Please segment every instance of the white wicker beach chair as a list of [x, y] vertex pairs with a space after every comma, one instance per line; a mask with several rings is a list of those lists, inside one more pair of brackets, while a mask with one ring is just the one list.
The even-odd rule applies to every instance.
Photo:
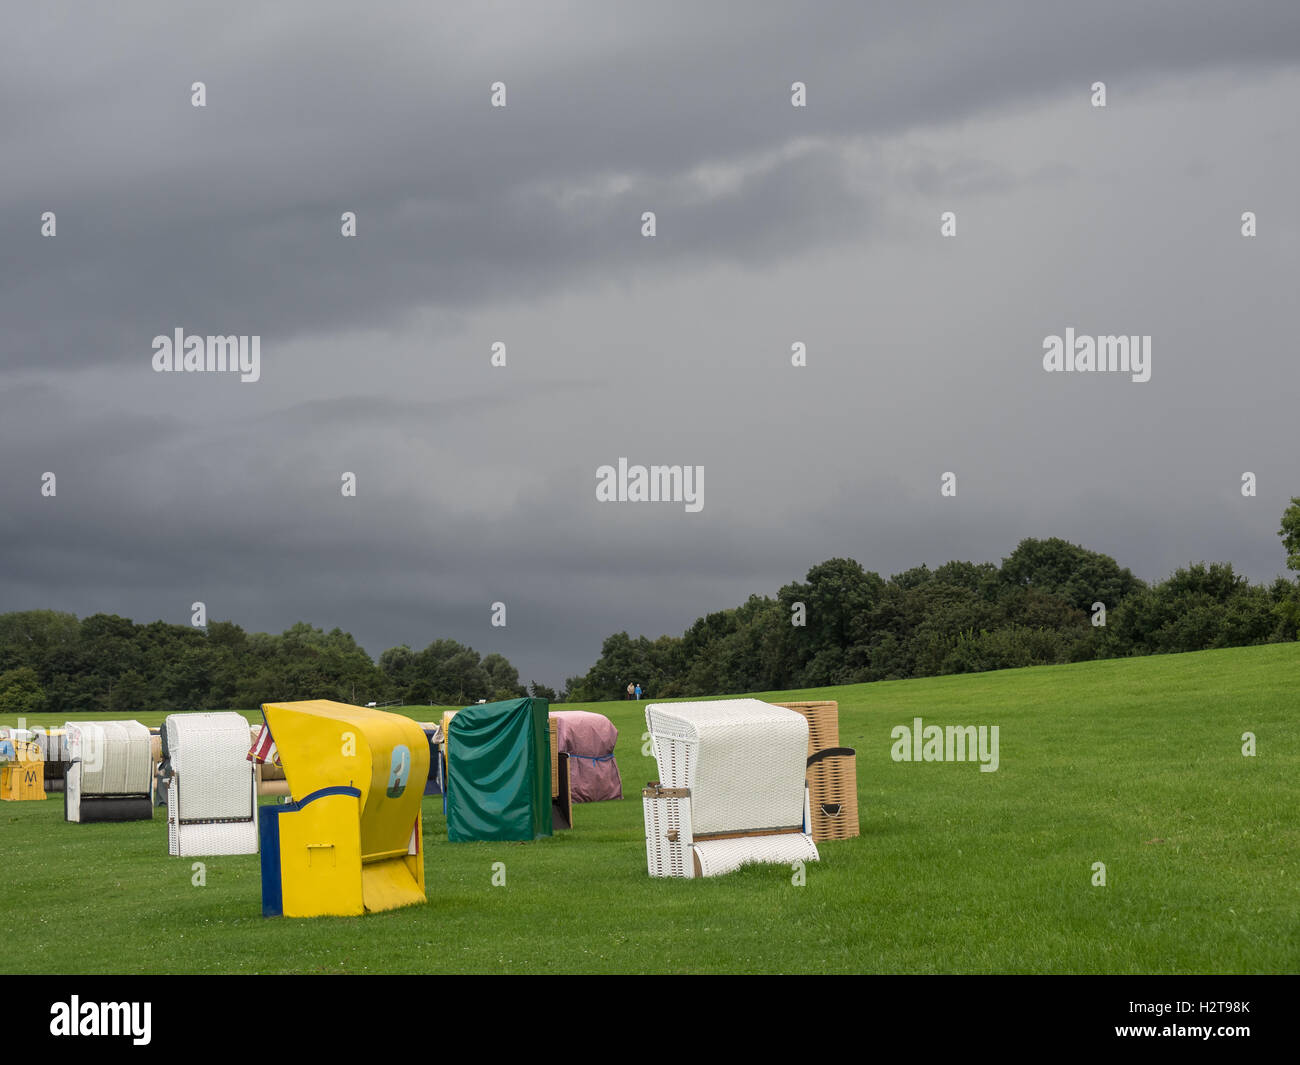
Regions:
[[808, 727], [806, 719], [796, 712], [751, 699], [655, 704], [646, 708], [646, 718], [661, 778], [642, 791], [649, 875], [686, 878], [719, 875], [751, 863], [788, 863], [819, 860], [811, 835], [805, 774]]
[[153, 767], [149, 729], [135, 721], [111, 721], [107, 722], [68, 722], [64, 728], [69, 762], [66, 774], [65, 819], [71, 822], [123, 821], [152, 819], [153, 806]]
[[258, 851], [258, 831], [256, 815], [256, 784], [253, 764], [248, 760], [249, 724], [239, 713], [181, 713], [167, 717], [163, 725], [171, 771], [167, 797], [168, 849], [172, 856], [204, 856], [252, 854]]

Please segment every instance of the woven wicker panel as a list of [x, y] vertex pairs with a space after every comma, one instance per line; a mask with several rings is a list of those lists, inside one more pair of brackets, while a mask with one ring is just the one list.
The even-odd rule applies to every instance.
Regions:
[[689, 853], [692, 835], [691, 806], [689, 797], [660, 797], [656, 785], [643, 790], [643, 814], [645, 823], [648, 872], [653, 877], [694, 878], [694, 869]]
[[256, 819], [224, 822], [208, 822], [196, 824], [181, 824], [179, 814], [179, 788], [171, 788], [168, 792], [167, 810], [169, 854], [173, 856], [211, 856], [256, 854], [258, 850], [258, 825]]
[[554, 717], [549, 717], [549, 735], [551, 770], [551, 798], [556, 799], [559, 795], [558, 734], [558, 724]]
[[728, 873], [748, 864], [788, 864], [798, 861], [819, 861], [819, 856], [815, 844], [807, 835], [799, 833], [768, 836], [755, 836], [712, 840], [696, 842], [693, 847], [693, 858], [702, 876], [708, 877]]
[[809, 726], [809, 735], [808, 756], [818, 751], [839, 746], [838, 713], [838, 701], [805, 701], [774, 704], [799, 712], [807, 719]]
[[812, 838], [816, 841], [853, 838], [859, 835], [859, 816], [856, 779], [856, 754], [851, 748], [833, 748], [810, 760], [807, 770]]
[[645, 711], [653, 742], [661, 780], [665, 786], [691, 789], [693, 829], [699, 834], [772, 829], [801, 825], [808, 725], [800, 715], [751, 699], [652, 704]]
[[109, 721], [105, 722], [69, 722], [65, 728], [73, 756], [82, 760], [80, 787], [82, 796], [151, 794], [153, 769], [149, 730], [136, 721]]
[[250, 821], [254, 818], [253, 783], [253, 764], [247, 760], [247, 721], [236, 712], [194, 713], [169, 715], [164, 722], [172, 768], [178, 777], [179, 819], [189, 822], [241, 819]]

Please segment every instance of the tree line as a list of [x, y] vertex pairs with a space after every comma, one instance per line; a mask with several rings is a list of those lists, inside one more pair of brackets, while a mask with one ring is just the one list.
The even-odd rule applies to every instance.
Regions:
[[[117, 615], [95, 614], [80, 620], [74, 615], [45, 609], [0, 615], [0, 714], [58, 713], [67, 714], [250, 708], [269, 702], [308, 699], [332, 699], [349, 703], [386, 702], [464, 705], [480, 699], [505, 699], [529, 694], [511, 663], [502, 654], [483, 655], [453, 640], [437, 640], [418, 652], [404, 646], [387, 649], [376, 663], [351, 635], [336, 628], [329, 633], [300, 621], [282, 634], [250, 633], [231, 621], [211, 621], [204, 629], [158, 621], [140, 625]], [[540, 684], [531, 693], [550, 697], [556, 694]]]
[[[742, 605], [700, 617], [682, 636], [632, 637], [623, 631], [605, 638], [599, 659], [585, 675], [568, 680], [568, 698], [583, 701], [623, 698], [628, 680], [638, 680], [650, 696], [659, 698], [780, 690], [1238, 646], [1295, 640], [1300, 626], [1300, 585], [1281, 576], [1269, 585], [1254, 585], [1227, 563], [1194, 563], [1149, 586], [1111, 557], [1056, 538], [1023, 540], [1001, 564], [952, 561], [931, 569], [923, 565], [885, 579], [850, 558], [834, 558], [812, 567], [803, 581], [782, 586], [775, 598], [753, 595]], [[1296, 498], [1284, 514], [1281, 532], [1289, 569], [1300, 570], [1300, 498]]]
[[[1281, 576], [1269, 585], [1252, 584], [1228, 563], [1195, 563], [1150, 586], [1108, 556], [1056, 538], [1023, 540], [1000, 564], [951, 561], [932, 569], [922, 565], [885, 579], [850, 558], [827, 559], [772, 597], [753, 595], [743, 604], [698, 618], [681, 636], [608, 636], [594, 665], [559, 692], [535, 682], [525, 687], [516, 668], [500, 653], [481, 654], [452, 639], [437, 639], [418, 652], [405, 645], [384, 650], [376, 663], [349, 633], [298, 623], [281, 634], [249, 633], [232, 621], [212, 621], [204, 628], [96, 614], [80, 619], [69, 613], [38, 609], [0, 615], [0, 715], [67, 714], [248, 708], [272, 701], [325, 698], [347, 702], [458, 705], [532, 694], [556, 702], [619, 699], [634, 680], [652, 697], [694, 696], [789, 689], [1296, 640], [1300, 624], [1300, 585]], [[1284, 513], [1280, 531], [1289, 569], [1300, 572], [1300, 497]]]

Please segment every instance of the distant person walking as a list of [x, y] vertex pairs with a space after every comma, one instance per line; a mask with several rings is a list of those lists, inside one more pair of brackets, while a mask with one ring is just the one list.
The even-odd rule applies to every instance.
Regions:
[[642, 688], [638, 682], [635, 686], [635, 696], [636, 700], [640, 700], [642, 697]]
[[627, 699], [631, 701], [634, 697], [634, 684], [630, 681], [626, 689], [627, 693]]

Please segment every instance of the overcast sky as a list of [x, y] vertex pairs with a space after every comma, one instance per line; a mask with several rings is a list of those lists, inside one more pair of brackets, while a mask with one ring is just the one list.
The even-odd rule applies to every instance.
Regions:
[[[0, 61], [0, 611], [43, 608], [189, 623], [192, 601], [251, 630], [280, 631], [299, 620], [350, 631], [370, 652], [447, 637], [509, 656], [525, 679], [558, 684], [590, 667], [608, 633], [680, 634], [698, 615], [775, 591], [827, 557], [850, 556], [883, 575], [955, 558], [998, 562], [1024, 537], [1058, 536], [1110, 554], [1148, 581], [1195, 560], [1228, 561], [1256, 581], [1285, 573], [1278, 520], [1300, 485], [1295, 309], [1300, 240], [1300, 4], [1268, 3], [645, 4], [326, 4], [6, 4]], [[1065, 332], [1152, 336], [1151, 379], [1043, 371], [1043, 338]], [[596, 469], [619, 460], [704, 466], [704, 505], [597, 502]], [[154, 371], [152, 339], [176, 331], [261, 337], [261, 377]], [[957, 474], [957, 497], [939, 496], [943, 472]], [[807, 107], [791, 107], [793, 81], [807, 83]], [[956, 212], [957, 235], [940, 236], [941, 212]], [[1242, 211], [1256, 212], [1258, 236], [1242, 237]], [[492, 342], [507, 344], [507, 366], [490, 366]], [[507, 604], [507, 627], [491, 627], [493, 601]], [[342, 212], [356, 212], [357, 236], [340, 234]], [[642, 237], [642, 212], [656, 212], [657, 235]], [[356, 498], [341, 495], [342, 473], [357, 474]], [[790, 365], [794, 342], [807, 344], [807, 366]], [[44, 472], [57, 474], [57, 496], [41, 496]], [[1257, 475], [1257, 496], [1242, 497], [1243, 472]], [[505, 82], [507, 107], [490, 106], [496, 81]], [[192, 107], [193, 82], [205, 82], [206, 107]], [[40, 234], [45, 211], [56, 213], [56, 237]]]

